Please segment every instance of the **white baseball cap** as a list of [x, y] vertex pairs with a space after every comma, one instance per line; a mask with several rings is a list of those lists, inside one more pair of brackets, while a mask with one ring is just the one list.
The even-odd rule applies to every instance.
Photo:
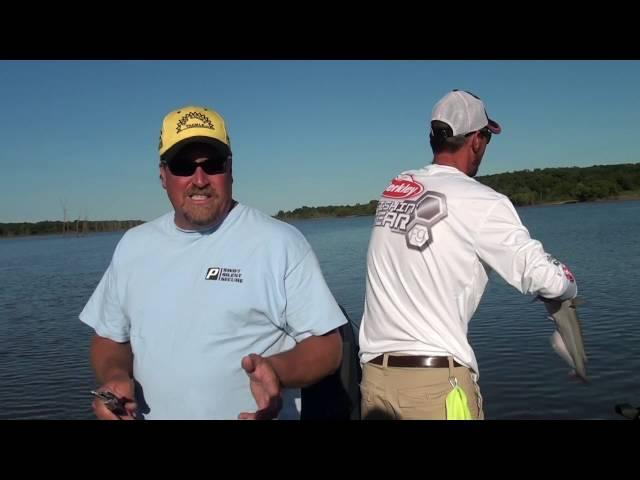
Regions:
[[480, 98], [469, 92], [460, 90], [454, 90], [447, 94], [439, 101], [435, 105], [432, 112], [432, 121], [437, 120], [446, 123], [451, 127], [453, 136], [462, 135], [479, 130], [486, 127], [494, 134], [501, 134], [501, 128], [499, 124], [488, 117], [484, 103]]

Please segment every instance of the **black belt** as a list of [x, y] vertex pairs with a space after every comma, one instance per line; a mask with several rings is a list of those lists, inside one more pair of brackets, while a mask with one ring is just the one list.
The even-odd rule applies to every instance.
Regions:
[[[449, 365], [448, 357], [442, 356], [395, 356], [389, 355], [387, 365], [391, 367], [428, 368], [447, 368]], [[380, 355], [369, 362], [378, 365], [383, 365], [383, 355]], [[460, 367], [464, 366], [453, 359], [453, 367]]]

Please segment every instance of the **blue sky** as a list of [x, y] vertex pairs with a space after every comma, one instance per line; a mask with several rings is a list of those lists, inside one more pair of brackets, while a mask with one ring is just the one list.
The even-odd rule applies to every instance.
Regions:
[[0, 142], [0, 222], [62, 220], [64, 203], [70, 218], [151, 220], [172, 208], [158, 180], [158, 138], [162, 117], [170, 110], [190, 104], [206, 105], [220, 112], [228, 123], [234, 155], [234, 198], [271, 214], [296, 207], [364, 203], [377, 198], [390, 179], [401, 170], [423, 166], [432, 161], [427, 134], [432, 105], [452, 88], [471, 90], [486, 102], [489, 115], [501, 124], [504, 134], [493, 138], [478, 175], [535, 168], [640, 162], [640, 61], [334, 61], [0, 61], [1, 89]]

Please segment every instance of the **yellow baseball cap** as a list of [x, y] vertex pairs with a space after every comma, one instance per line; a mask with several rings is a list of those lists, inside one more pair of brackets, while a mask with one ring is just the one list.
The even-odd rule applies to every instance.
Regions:
[[198, 142], [209, 144], [217, 148], [227, 155], [231, 155], [230, 141], [224, 119], [216, 112], [210, 108], [199, 106], [186, 106], [169, 113], [164, 117], [160, 134], [159, 151], [161, 161], [168, 162], [185, 145]]

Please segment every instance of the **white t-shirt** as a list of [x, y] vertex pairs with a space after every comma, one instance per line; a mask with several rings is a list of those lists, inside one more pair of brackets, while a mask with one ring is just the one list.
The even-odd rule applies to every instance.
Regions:
[[[205, 232], [185, 231], [176, 227], [173, 212], [127, 231], [117, 246], [112, 261], [80, 316], [81, 320], [95, 329], [98, 335], [120, 342], [130, 341], [134, 356], [134, 375], [140, 416], [149, 419], [236, 419], [240, 412], [257, 410], [250, 390], [248, 376], [241, 367], [241, 358], [251, 352], [267, 356], [292, 349], [299, 341], [312, 335], [321, 335], [344, 324], [346, 320], [325, 281], [314, 253], [303, 235], [292, 226], [274, 219], [253, 208], [238, 204], [218, 227]], [[298, 389], [285, 392], [283, 400], [291, 402], [290, 408], [284, 408], [279, 418], [295, 418], [300, 410], [293, 403], [299, 396]]]
[[365, 303], [359, 338], [361, 362], [366, 363], [380, 354], [395, 352], [417, 355], [453, 356], [458, 362], [478, 372], [477, 360], [467, 338], [468, 325], [483, 295], [491, 268], [521, 293], [536, 294], [549, 298], [573, 298], [577, 292], [575, 280], [567, 268], [544, 251], [542, 244], [531, 238], [508, 198], [452, 167], [433, 164], [420, 169], [403, 172], [385, 189], [378, 205], [368, 252]]

